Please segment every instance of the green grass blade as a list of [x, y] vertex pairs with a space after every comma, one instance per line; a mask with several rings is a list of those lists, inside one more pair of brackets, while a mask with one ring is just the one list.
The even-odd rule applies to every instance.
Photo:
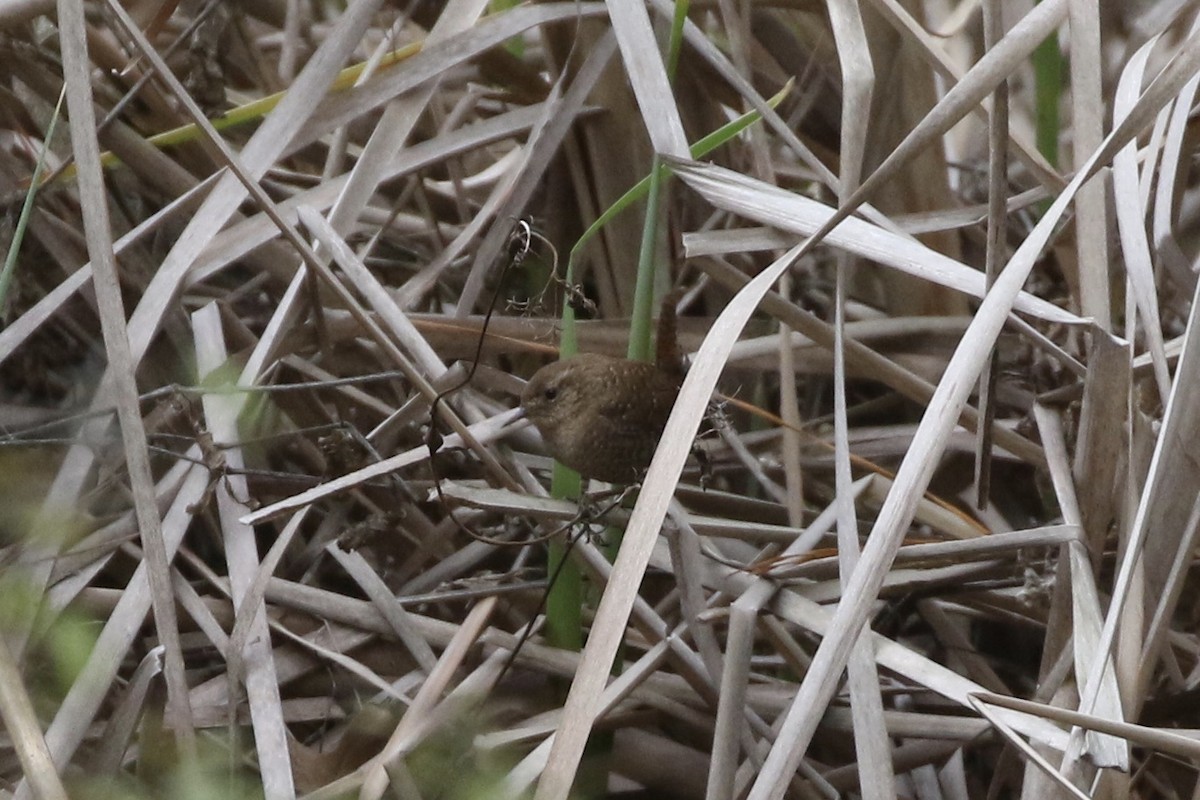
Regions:
[[7, 253], [3, 269], [0, 273], [0, 310], [6, 307], [8, 290], [14, 273], [20, 248], [30, 218], [41, 177], [45, 170], [46, 159], [55, 131], [57, 122], [60, 117], [65, 94], [65, 87], [60, 93], [59, 99], [49, 123], [45, 137], [30, 182], [15, 229], [13, 238]]

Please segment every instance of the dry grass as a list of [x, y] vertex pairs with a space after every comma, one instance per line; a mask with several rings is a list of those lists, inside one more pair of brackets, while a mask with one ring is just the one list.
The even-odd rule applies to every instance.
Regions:
[[[943, 2], [694, 3], [674, 81], [660, 54], [674, 8], [665, 2], [384, 4], [35, 2], [0, 0], [0, 184], [16, 258], [0, 285], [2, 576], [0, 783], [18, 798], [175, 796], [184, 790], [267, 797], [518, 797], [737, 798], [1198, 797], [1193, 700], [1200, 682], [1192, 561], [1200, 515], [1200, 326], [1192, 324], [1198, 247], [1192, 111], [1200, 75], [1195, 3]], [[625, 353], [645, 203], [616, 217], [583, 249], [574, 287], [549, 280], [554, 258], [650, 170], [655, 152], [671, 167], [655, 287], [681, 287], [679, 346], [691, 355], [688, 377], [637, 501], [581, 521], [579, 503], [551, 498], [539, 441], [512, 413], [523, 379], [556, 353], [563, 294], [583, 292], [595, 310], [578, 328], [580, 349]], [[546, 534], [558, 531], [587, 579], [584, 652], [550, 648], [541, 637]], [[1035, 47], [1056, 31], [1064, 51], [1058, 165], [1036, 151]], [[751, 110], [764, 118], [700, 162], [689, 160], [689, 144]], [[479, 368], [433, 412], [443, 444], [431, 471], [426, 436], [436, 395], [461, 381], [481, 345]], [[689, 455], [715, 391], [728, 397], [719, 431], [699, 437], [710, 468]], [[527, 217], [544, 239], [508, 271], [514, 220]], [[583, 529], [624, 529], [614, 563]], [[39, 153], [52, 173], [18, 226]], [[65, 118], [45, 140], [61, 92]]]

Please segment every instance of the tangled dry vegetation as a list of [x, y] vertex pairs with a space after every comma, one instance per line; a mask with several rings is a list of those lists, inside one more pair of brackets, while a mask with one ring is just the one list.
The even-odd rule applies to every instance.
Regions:
[[[1197, 797], [1199, 656], [1193, 552], [1200, 513], [1200, 352], [1194, 315], [1198, 248], [1193, 109], [1200, 72], [1196, 2], [1093, 3], [1065, 0], [692, 2], [681, 28], [668, 0], [548, 3], [0, 0], [0, 176], [9, 259], [0, 278], [1, 514], [0, 783], [16, 798], [185, 796], [503, 798], [727, 798]], [[625, 355], [630, 329], [671, 288], [690, 372], [637, 498], [576, 500], [513, 410], [524, 379], [563, 348]], [[584, 231], [659, 164], [665, 177], [577, 249]], [[537, 234], [525, 249], [511, 238], [521, 219]], [[689, 147], [724, 128], [699, 161]]]

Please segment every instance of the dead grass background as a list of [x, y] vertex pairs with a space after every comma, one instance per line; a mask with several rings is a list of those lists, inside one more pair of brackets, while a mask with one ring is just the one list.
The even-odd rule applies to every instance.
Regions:
[[[1200, 680], [1193, 556], [1200, 506], [1194, 117], [1200, 55], [1195, 2], [693, 2], [674, 80], [662, 62], [673, 6], [665, 2], [430, 3], [0, 1], [0, 228], [15, 257], [0, 280], [2, 599], [0, 784], [14, 796], [531, 797], [732, 798], [1200, 797], [1195, 693]], [[584, 525], [576, 502], [552, 499], [537, 436], [512, 420], [522, 380], [556, 353], [562, 295], [578, 289], [595, 307], [579, 325], [580, 349], [624, 354], [646, 206], [618, 215], [582, 250], [572, 287], [552, 282], [553, 250], [539, 241], [516, 270], [503, 271], [514, 221], [526, 217], [564, 259], [584, 230], [650, 170], [655, 152], [673, 169], [656, 247], [658, 293], [681, 286], [679, 341], [692, 369], [637, 502]], [[545, 546], [519, 542], [566, 524], [588, 583], [583, 654], [548, 647], [539, 634]], [[1051, 94], [1053, 162], [1038, 150], [1034, 49], [1056, 35], [1066, 59]], [[426, 444], [432, 398], [463, 378], [494, 295], [500, 298], [470, 384], [437, 405], [443, 499], [435, 497]], [[764, 118], [698, 163], [688, 145], [747, 111]], [[723, 425], [701, 437], [711, 475], [688, 454], [714, 389], [726, 396]], [[625, 528], [614, 565], [580, 528]], [[50, 172], [20, 222], [39, 155]], [[497, 684], [521, 631], [534, 632]]]

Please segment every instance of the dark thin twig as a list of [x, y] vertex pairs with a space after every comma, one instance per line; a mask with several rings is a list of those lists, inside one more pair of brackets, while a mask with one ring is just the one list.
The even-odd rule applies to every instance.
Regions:
[[[149, 391], [139, 395], [139, 402], [159, 399], [174, 394], [189, 396], [245, 394], [262, 393], [281, 393], [368, 383], [392, 380], [405, 377], [401, 371], [391, 370], [357, 376], [285, 384], [248, 386], [240, 385], [227, 385], [213, 386], [170, 384]], [[80, 422], [115, 413], [115, 407], [106, 407], [85, 412], [74, 413], [32, 426], [0, 435], [0, 443], [75, 422]]]
[[442, 489], [442, 481], [437, 469], [436, 456], [444, 441], [436, 425], [438, 405], [444, 398], [460, 390], [470, 383], [481, 359], [488, 328], [502, 289], [504, 280], [510, 270], [522, 263], [528, 255], [535, 238], [548, 246], [552, 251], [556, 270], [557, 252], [551, 243], [533, 229], [527, 220], [519, 220], [510, 235], [508, 253], [482, 324], [474, 355], [466, 374], [459, 382], [438, 393], [431, 404], [426, 444], [429, 450], [429, 464], [437, 497], [453, 523], [465, 534], [479, 541], [498, 546], [525, 546], [550, 539], [564, 528], [560, 527], [542, 536], [514, 541], [489, 537], [471, 529], [458, 518], [452, 506], [447, 502]]
[[524, 645], [535, 631], [539, 619], [546, 610], [550, 591], [555, 584], [569, 560], [570, 555], [575, 545], [586, 532], [586, 527], [582, 527], [578, 535], [567, 537], [567, 542], [562, 557], [558, 562], [552, 574], [548, 575], [544, 588], [540, 595], [538, 605], [529, 623], [525, 625], [492, 685], [493, 689], [498, 686], [510, 670]]
[[[150, 65], [99, 122], [96, 129], [98, 135], [123, 113], [129, 104], [133, 102], [147, 83], [156, 77], [154, 65]], [[191, 36], [215, 9], [220, 6], [222, 0], [210, 0], [171, 43], [164, 49], [162, 56], [164, 60], [169, 59], [182, 44], [188, 41]], [[39, 186], [49, 186], [74, 164], [74, 155], [73, 151], [66, 155], [60, 164], [39, 182]], [[140, 57], [131, 63], [130, 67], [141, 61]], [[119, 26], [114, 26], [113, 30], [120, 30]]]

